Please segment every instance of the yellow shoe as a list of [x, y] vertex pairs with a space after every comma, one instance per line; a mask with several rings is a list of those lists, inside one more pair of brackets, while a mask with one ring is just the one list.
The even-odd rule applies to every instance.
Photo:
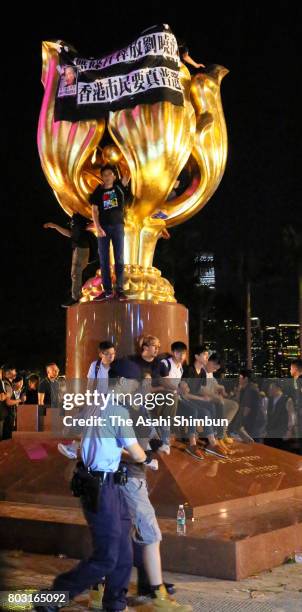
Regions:
[[89, 609], [97, 610], [101, 610], [103, 609], [102, 604], [103, 595], [104, 591], [104, 586], [102, 583], [98, 583], [97, 588], [91, 588], [89, 592], [89, 601], [88, 605]]
[[162, 585], [159, 589], [155, 591], [155, 597], [152, 601], [152, 606], [154, 611], [176, 612], [192, 612], [192, 608], [190, 605], [180, 604], [174, 599], [170, 597], [164, 585]]
[[222, 449], [228, 454], [230, 453], [230, 450], [224, 441], [225, 440], [219, 439], [217, 441], [218, 446]]
[[226, 445], [230, 445], [230, 446], [234, 444], [234, 440], [230, 437], [228, 436], [224, 436], [223, 441]]

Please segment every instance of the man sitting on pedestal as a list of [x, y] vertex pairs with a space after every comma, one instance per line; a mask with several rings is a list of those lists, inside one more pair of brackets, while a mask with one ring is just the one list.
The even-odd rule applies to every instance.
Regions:
[[[173, 393], [174, 397], [173, 406], [170, 401], [163, 406], [156, 408], [157, 416], [161, 416], [165, 419], [170, 416], [172, 424], [177, 411], [178, 395], [178, 389], [183, 373], [183, 365], [186, 359], [187, 351], [187, 347], [185, 343], [181, 341], [174, 341], [171, 346], [171, 356], [161, 360], [160, 365], [161, 383], [168, 394]], [[164, 446], [170, 448], [170, 432], [171, 428], [168, 426], [162, 426], [158, 428], [159, 436]], [[161, 450], [163, 446], [158, 449]]]
[[[102, 341], [99, 345], [98, 359], [92, 362], [89, 368], [87, 376], [88, 382], [86, 387], [92, 391], [96, 388], [99, 393], [107, 393], [108, 389], [108, 380], [110, 367], [115, 359], [116, 353], [115, 348], [113, 343], [109, 341]], [[71, 444], [58, 443], [58, 451], [69, 459], [76, 459], [80, 448], [80, 440], [73, 440]]]
[[[199, 345], [194, 351], [194, 363], [185, 368], [180, 386], [181, 399], [178, 412], [183, 416], [190, 416], [194, 419], [207, 419], [211, 423], [216, 417], [216, 407], [206, 389], [207, 375], [206, 367], [209, 357], [208, 347], [204, 345]], [[217, 432], [214, 425], [210, 424], [203, 427], [203, 435], [207, 442], [205, 453], [223, 458], [229, 454], [229, 450], [222, 440], [223, 436], [222, 432]], [[189, 441], [186, 451], [193, 457], [198, 460], [203, 460], [204, 456], [203, 452], [197, 445], [197, 427], [193, 424], [188, 427]], [[219, 440], [217, 436], [217, 433], [221, 436]]]

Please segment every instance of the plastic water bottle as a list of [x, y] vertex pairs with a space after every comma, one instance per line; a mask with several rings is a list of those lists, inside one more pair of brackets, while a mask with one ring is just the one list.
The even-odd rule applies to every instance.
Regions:
[[177, 535], [181, 536], [185, 536], [186, 534], [186, 517], [184, 507], [183, 505], [179, 505], [179, 508], [177, 514]]
[[296, 551], [295, 554], [295, 561], [296, 563], [300, 563], [301, 565], [302, 561], [302, 551]]

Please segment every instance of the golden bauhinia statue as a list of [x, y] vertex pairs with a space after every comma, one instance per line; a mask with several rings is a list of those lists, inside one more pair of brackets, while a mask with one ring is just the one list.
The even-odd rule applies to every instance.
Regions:
[[[157, 302], [175, 302], [173, 287], [152, 264], [157, 241], [169, 228], [181, 223], [193, 216], [207, 203], [219, 185], [224, 172], [227, 155], [227, 134], [220, 93], [221, 79], [229, 72], [225, 67], [215, 65], [210, 71], [192, 75], [180, 60], [178, 74], [162, 65], [154, 69], [154, 54], [150, 46], [155, 39], [150, 36], [151, 43], [144, 55], [149, 58], [153, 53], [151, 67], [134, 71], [132, 58], [130, 77], [119, 78], [120, 83], [135, 83], [138, 91], [124, 101], [123, 95], [115, 89], [112, 94], [119, 94], [118, 104], [109, 104], [106, 113], [96, 111], [98, 101], [104, 99], [106, 93], [93, 71], [106, 67], [109, 71], [125, 59], [125, 53], [140, 53], [139, 43], [100, 60], [82, 60], [73, 55], [73, 64], [79, 73], [94, 74], [94, 89], [88, 81], [82, 88], [78, 114], [69, 97], [61, 119], [57, 104], [60, 103], [61, 54], [68, 51], [64, 43], [42, 42], [43, 61], [42, 81], [45, 90], [38, 127], [38, 146], [43, 171], [61, 207], [70, 215], [77, 212], [91, 219], [90, 195], [101, 181], [99, 168], [104, 162], [116, 165], [122, 173], [128, 171], [131, 177], [132, 202], [127, 205], [125, 213], [125, 293], [129, 299]], [[170, 197], [174, 186], [183, 168], [187, 174], [187, 186], [181, 194]], [[91, 300], [99, 290], [100, 278], [83, 287], [83, 301]], [[65, 65], [65, 84], [73, 91], [75, 74], [67, 75]], [[164, 90], [160, 85], [157, 70], [161, 71], [169, 95], [161, 95]], [[105, 80], [108, 87], [116, 85], [112, 76]], [[151, 97], [139, 93], [139, 85], [141, 90], [148, 87]], [[69, 86], [67, 76], [72, 76]]]

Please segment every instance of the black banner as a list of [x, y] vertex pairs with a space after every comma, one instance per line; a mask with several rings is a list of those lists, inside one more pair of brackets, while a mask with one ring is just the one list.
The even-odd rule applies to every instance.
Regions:
[[64, 120], [75, 122], [81, 120], [102, 118], [110, 111], [123, 109], [146, 103], [150, 104], [166, 100], [178, 106], [183, 105], [183, 94], [179, 76], [180, 61], [177, 42], [168, 25], [155, 26], [144, 31], [131, 44], [111, 54], [98, 59], [92, 58], [86, 59], [78, 57], [75, 53], [62, 46], [60, 54], [60, 78], [56, 95], [55, 110], [55, 121]]

